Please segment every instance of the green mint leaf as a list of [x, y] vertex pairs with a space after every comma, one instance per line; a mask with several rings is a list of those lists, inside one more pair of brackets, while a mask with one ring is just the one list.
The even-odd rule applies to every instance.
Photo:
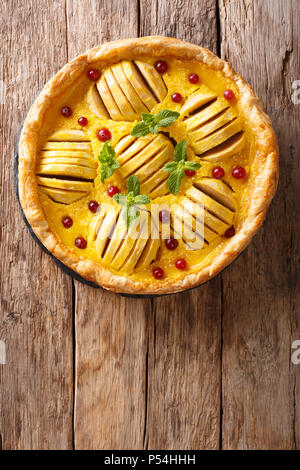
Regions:
[[120, 164], [116, 158], [116, 154], [114, 148], [110, 146], [108, 141], [106, 141], [103, 146], [98, 157], [99, 162], [101, 163], [101, 170], [100, 174], [101, 182], [104, 183], [105, 179], [109, 178], [113, 174], [115, 170], [119, 168]]
[[106, 174], [105, 179], [106, 179], [110, 178], [113, 174], [115, 170], [112, 166], [107, 166], [106, 169]]
[[135, 204], [140, 204], [140, 205], [144, 204], [148, 204], [150, 201], [149, 197], [146, 195], [137, 195], [135, 198]]
[[185, 175], [185, 170], [187, 169], [195, 171], [201, 167], [200, 163], [191, 161], [187, 161], [186, 146], [186, 142], [187, 141], [183, 140], [175, 146], [174, 153], [174, 162], [168, 162], [163, 168], [163, 170], [170, 173], [168, 180], [168, 186], [171, 193], [176, 195], [179, 191], [181, 182]]
[[187, 160], [186, 149], [186, 142], [187, 141], [183, 140], [181, 142], [176, 145], [174, 152], [174, 160], [177, 162], [181, 161], [185, 161]]
[[140, 191], [140, 184], [137, 176], [135, 175], [131, 175], [128, 180], [127, 183], [127, 187], [128, 193], [132, 192], [134, 196], [135, 196], [139, 195]]
[[157, 134], [159, 129], [159, 125], [155, 123], [151, 123], [149, 127], [150, 133], [155, 134]]
[[186, 161], [185, 164], [185, 169], [196, 171], [201, 167], [201, 164], [197, 162], [191, 161]]
[[106, 177], [106, 167], [103, 165], [101, 165], [100, 178], [102, 183], [104, 183], [104, 181]]
[[168, 162], [165, 166], [164, 164], [163, 170], [170, 173], [177, 169], [177, 162], [173, 162], [175, 161], [171, 162]]
[[170, 175], [168, 181], [168, 187], [171, 193], [175, 195], [178, 194], [180, 188], [181, 182], [185, 175], [185, 173], [184, 169], [175, 169]]
[[148, 113], [142, 113], [142, 119], [145, 123], [149, 124], [152, 123], [155, 117], [155, 115]]
[[168, 127], [176, 121], [180, 115], [178, 112], [165, 109], [160, 111], [156, 115], [149, 113], [142, 113], [142, 122], [140, 122], [134, 126], [130, 134], [135, 137], [140, 137], [148, 135], [150, 133], [157, 134], [160, 127]]
[[99, 160], [102, 164], [102, 162], [106, 162], [107, 160], [115, 158], [115, 150], [109, 145], [109, 141], [106, 141], [103, 146], [98, 157]]
[[132, 206], [126, 206], [125, 211], [124, 209], [123, 217], [125, 221], [127, 229], [131, 226], [135, 219], [136, 220], [139, 216], [139, 212], [135, 205], [130, 205]]
[[181, 115], [178, 112], [165, 109], [163, 109], [155, 115], [155, 120], [156, 124], [160, 127], [167, 127], [174, 123], [178, 118]]
[[139, 216], [139, 212], [136, 206], [137, 204], [141, 205], [150, 203], [150, 198], [146, 195], [140, 195], [140, 184], [137, 175], [132, 175], [128, 178], [127, 185], [128, 194], [115, 194], [113, 197], [114, 200], [121, 205], [124, 206], [123, 215], [126, 224], [127, 230], [134, 220]]
[[113, 195], [113, 200], [118, 203], [120, 202], [120, 198], [121, 194], [118, 193]]
[[135, 137], [142, 137], [147, 135], [150, 133], [150, 129], [148, 123], [141, 121], [143, 122], [140, 122], [134, 126], [131, 132], [131, 135]]

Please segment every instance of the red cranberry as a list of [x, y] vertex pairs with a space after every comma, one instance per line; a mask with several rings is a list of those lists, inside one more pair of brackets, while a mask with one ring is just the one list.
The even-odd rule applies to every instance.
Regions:
[[236, 166], [232, 171], [232, 176], [236, 179], [241, 179], [245, 177], [246, 176], [246, 172], [244, 168], [240, 166]]
[[100, 78], [100, 71], [96, 69], [91, 69], [87, 72], [87, 76], [90, 80], [95, 82], [96, 81]]
[[168, 64], [164, 61], [157, 61], [154, 66], [155, 66], [155, 68], [158, 72], [162, 74], [166, 72], [168, 68]]
[[212, 172], [212, 176], [216, 179], [222, 179], [224, 177], [225, 173], [224, 169], [221, 167], [217, 167], [213, 168]]
[[226, 238], [230, 238], [234, 236], [235, 235], [235, 231], [234, 227], [232, 227], [228, 228], [225, 232], [225, 234], [224, 234]]
[[186, 169], [185, 172], [186, 176], [191, 177], [193, 177], [194, 176], [196, 172], [193, 170]]
[[186, 269], [187, 265], [187, 263], [185, 259], [178, 259], [175, 263], [176, 268], [182, 270]]
[[85, 126], [88, 124], [88, 119], [85, 117], [80, 117], [78, 120], [78, 124], [84, 127]]
[[65, 228], [69, 228], [73, 225], [73, 221], [71, 217], [67, 216], [62, 219], [62, 224], [63, 224]]
[[107, 128], [103, 128], [99, 130], [98, 129], [97, 136], [100, 141], [104, 142], [111, 139], [111, 133]]
[[85, 249], [87, 245], [87, 241], [82, 237], [77, 237], [75, 240], [75, 246], [80, 249]]
[[171, 98], [173, 102], [178, 103], [180, 103], [182, 100], [183, 99], [181, 94], [179, 93], [176, 93], [172, 94]]
[[98, 202], [97, 202], [93, 200], [89, 202], [88, 207], [91, 212], [96, 213], [99, 206]]
[[199, 81], [199, 76], [195, 73], [193, 73], [189, 75], [189, 79], [190, 83], [195, 84], [197, 84]]
[[165, 210], [163, 210], [159, 212], [159, 220], [163, 223], [169, 223], [170, 221], [170, 215], [169, 211]]
[[120, 189], [116, 186], [110, 186], [109, 188], [108, 186], [107, 192], [110, 197], [113, 197], [115, 194], [120, 193]]
[[224, 92], [224, 97], [226, 100], [230, 100], [229, 101], [234, 99], [235, 97], [234, 92], [230, 89], [226, 90]]
[[156, 268], [154, 268], [152, 272], [155, 279], [162, 279], [164, 275], [164, 272], [162, 268], [158, 267]]
[[70, 117], [72, 115], [72, 111], [70, 107], [66, 106], [64, 107], [62, 107], [61, 110], [61, 114], [65, 117]]
[[166, 247], [168, 250], [172, 250], [172, 251], [176, 249], [178, 246], [178, 240], [173, 238], [169, 238], [171, 239], [166, 239], [165, 242]]

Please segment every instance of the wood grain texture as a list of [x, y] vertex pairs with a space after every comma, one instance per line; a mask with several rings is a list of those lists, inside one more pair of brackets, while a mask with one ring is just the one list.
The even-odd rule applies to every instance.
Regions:
[[214, 280], [209, 284], [189, 293], [175, 295], [171, 297], [154, 300], [154, 314], [149, 331], [148, 392], [148, 407], [146, 433], [146, 443], [148, 449], [217, 449], [219, 445], [220, 421], [220, 365], [221, 309], [219, 292], [220, 288], [219, 280]]
[[212, 0], [140, 0], [140, 36], [155, 35], [159, 35], [178, 38], [187, 41], [209, 48], [215, 52], [217, 49], [217, 42], [216, 1]]
[[146, 341], [147, 318], [150, 313], [150, 301], [126, 299], [118, 295], [76, 285], [76, 359], [75, 448], [80, 449], [143, 449], [145, 423]]
[[249, 82], [260, 97], [272, 119], [278, 137], [280, 149], [280, 182], [277, 195], [271, 207], [265, 224], [248, 249], [222, 276], [224, 286], [223, 321], [223, 446], [227, 449], [291, 449], [299, 447], [300, 422], [299, 417], [299, 391], [300, 367], [291, 364], [291, 343], [300, 337], [299, 292], [297, 288], [297, 265], [299, 257], [299, 222], [297, 218], [299, 195], [299, 160], [296, 155], [300, 145], [299, 130], [299, 117], [300, 105], [294, 105], [291, 100], [292, 82], [299, 78], [299, 64], [300, 56], [299, 43], [300, 5], [298, 1], [272, 0], [241, 1], [220, 1], [221, 37], [222, 57], [230, 62]]
[[[65, 40], [66, 28], [65, 20], [61, 13], [64, 9], [64, 1], [44, 2], [43, 8], [38, 8], [38, 1], [5, 1], [1, 5], [0, 29], [1, 33], [1, 62], [0, 77], [6, 87], [6, 94], [0, 107], [2, 168], [1, 177], [1, 215], [2, 227], [0, 248], [1, 252], [1, 289], [0, 340], [6, 344], [6, 365], [0, 365], [0, 432], [3, 449], [69, 449], [72, 445], [72, 392], [73, 388], [72, 359], [72, 300], [71, 281], [37, 245], [31, 237], [22, 219], [14, 193], [13, 180], [13, 154], [20, 126], [27, 110], [43, 85], [65, 62], [67, 57]], [[51, 22], [47, 11], [51, 3]]]
[[[220, 418], [221, 314], [221, 277], [207, 284], [186, 294], [153, 300], [153, 316], [151, 320], [149, 333], [147, 426], [146, 427], [146, 446], [150, 449], [215, 449], [219, 447]], [[216, 52], [217, 45], [216, 2], [211, 0], [201, 1], [177, 1], [165, 0], [158, 2], [142, 0], [140, 11], [140, 35], [163, 34], [180, 38], [207, 47]]]
[[[76, 297], [76, 383], [74, 434], [75, 438], [75, 448], [80, 449], [143, 449], [145, 418], [145, 404], [147, 316], [151, 314], [151, 302], [147, 300], [125, 299], [120, 296], [102, 290], [89, 288], [75, 281]], [[105, 41], [138, 35], [137, 3], [129, 0], [118, 2], [105, 1], [101, 2], [76, 0], [67, 2], [69, 57], [73, 57], [79, 53]]]

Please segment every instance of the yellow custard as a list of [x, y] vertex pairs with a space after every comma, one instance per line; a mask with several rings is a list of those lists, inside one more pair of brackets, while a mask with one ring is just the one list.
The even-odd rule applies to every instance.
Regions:
[[[118, 63], [101, 71], [101, 77], [96, 84], [85, 75], [68, 94], [60, 97], [55, 106], [46, 113], [39, 141], [39, 151], [36, 171], [40, 199], [45, 216], [51, 229], [65, 246], [79, 255], [104, 265], [114, 273], [136, 280], [153, 280], [153, 269], [158, 266], [163, 269], [165, 278], [179, 279], [209, 264], [227, 240], [223, 233], [232, 226], [238, 231], [242, 208], [247, 206], [247, 183], [250, 169], [251, 139], [239, 105], [239, 91], [233, 82], [228, 82], [220, 72], [210, 70], [207, 66], [196, 61], [171, 58], [167, 59], [168, 70], [157, 79], [153, 59], [137, 58], [122, 65]], [[124, 242], [113, 245], [113, 235], [116, 225], [109, 226], [109, 215], [120, 209], [119, 204], [109, 197], [107, 190], [110, 186], [117, 186], [122, 194], [127, 193], [126, 182], [130, 174], [137, 174], [141, 183], [141, 193], [149, 196], [151, 200], [146, 209], [150, 211], [153, 204], [178, 204], [182, 208], [188, 207], [191, 201], [204, 203], [205, 215], [203, 231], [204, 243], [200, 249], [190, 249], [184, 240], [179, 239], [177, 249], [169, 250], [161, 237], [150, 246], [151, 240], [136, 240], [126, 247]], [[162, 165], [168, 161], [172, 161], [174, 144], [186, 140], [188, 160], [199, 162], [201, 167], [194, 176], [183, 178], [178, 195], [170, 194], [167, 185], [168, 173], [163, 174]], [[139, 121], [143, 110], [148, 113], [155, 114], [164, 109], [180, 112], [180, 116], [171, 126], [161, 129], [158, 134], [137, 138], [130, 138], [130, 132]], [[109, 179], [101, 183], [98, 156], [104, 144], [97, 136], [98, 131], [104, 128], [111, 132], [110, 144], [116, 151], [120, 166]], [[244, 168], [246, 175], [238, 180], [232, 176], [232, 169], [238, 166]], [[221, 179], [212, 178], [212, 169], [222, 167], [225, 176]], [[75, 246], [75, 239], [81, 236], [87, 243], [86, 248], [80, 249]], [[96, 239], [101, 230], [110, 232], [110, 238], [101, 242]], [[149, 89], [152, 93], [142, 95], [143, 89], [131, 95], [131, 88], [140, 86]], [[97, 201], [99, 207], [96, 213], [91, 212], [88, 206], [90, 201]], [[61, 110], [65, 105], [73, 111], [71, 117], [63, 117]], [[186, 269], [176, 269], [175, 263], [178, 259], [186, 260]], [[67, 215], [74, 222], [70, 228], [65, 228], [62, 221]], [[224, 91], [229, 89], [233, 91], [235, 98], [230, 100], [224, 99]], [[199, 82], [192, 84], [189, 79], [189, 74], [198, 74]], [[172, 100], [173, 93], [180, 93], [182, 99], [179, 104]], [[80, 126], [77, 120], [84, 116], [88, 122], [86, 126]], [[101, 215], [101, 208], [106, 205], [112, 209]], [[134, 144], [140, 151], [130, 150]]]

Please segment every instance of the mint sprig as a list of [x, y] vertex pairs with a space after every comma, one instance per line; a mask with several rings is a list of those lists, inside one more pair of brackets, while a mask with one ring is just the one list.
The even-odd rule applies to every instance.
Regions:
[[182, 180], [185, 175], [185, 170], [190, 170], [197, 171], [201, 167], [200, 163], [191, 161], [187, 161], [186, 146], [186, 141], [182, 140], [181, 142], [177, 144], [174, 150], [174, 162], [168, 162], [162, 169], [170, 174], [168, 181], [168, 187], [171, 193], [175, 195], [178, 194]]
[[158, 133], [159, 128], [163, 128], [168, 127], [176, 121], [180, 115], [178, 112], [165, 109], [159, 111], [156, 115], [148, 113], [142, 113], [142, 121], [135, 125], [130, 134], [135, 137], [140, 137], [148, 135], [149, 133], [156, 134]]
[[123, 216], [126, 224], [127, 230], [134, 220], [139, 217], [139, 212], [136, 206], [141, 205], [148, 204], [150, 201], [149, 196], [140, 194], [140, 184], [137, 176], [131, 175], [127, 182], [127, 194], [115, 194], [113, 197], [114, 200], [121, 205], [124, 206]]
[[99, 162], [101, 163], [101, 171], [100, 175], [101, 179], [101, 182], [104, 183], [105, 179], [107, 179], [113, 175], [114, 171], [120, 167], [120, 165], [117, 159], [116, 158], [116, 154], [114, 148], [110, 146], [108, 141], [106, 141], [103, 146], [98, 157]]

